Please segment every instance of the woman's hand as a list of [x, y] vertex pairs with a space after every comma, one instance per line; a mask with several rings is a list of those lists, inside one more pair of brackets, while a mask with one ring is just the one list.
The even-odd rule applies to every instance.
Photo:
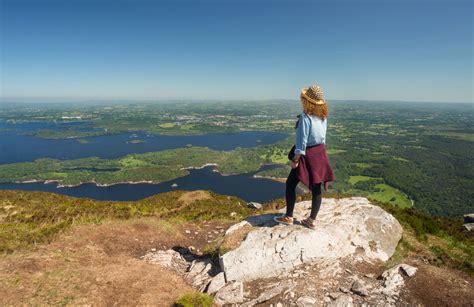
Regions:
[[293, 162], [292, 160], [291, 164], [291, 168], [294, 169], [298, 167], [299, 161], [297, 162]]

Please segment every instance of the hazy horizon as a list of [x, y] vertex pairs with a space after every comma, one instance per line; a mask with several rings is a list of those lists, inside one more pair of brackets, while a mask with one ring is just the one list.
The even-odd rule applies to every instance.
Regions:
[[[0, 100], [0, 105], [9, 103], [16, 104], [55, 104], [84, 103], [92, 104], [97, 103], [115, 103], [119, 104], [124, 103], [182, 103], [195, 103], [218, 102], [260, 102], [283, 101], [299, 102], [299, 98], [284, 98], [240, 99], [194, 99], [178, 98], [156, 99], [74, 99], [72, 98], [63, 100], [56, 98], [48, 101], [39, 99], [25, 100]], [[358, 99], [325, 99], [329, 102], [359, 102], [382, 103], [402, 103], [441, 104], [474, 104], [474, 102], [462, 101], [419, 101], [397, 100], [380, 100]]]

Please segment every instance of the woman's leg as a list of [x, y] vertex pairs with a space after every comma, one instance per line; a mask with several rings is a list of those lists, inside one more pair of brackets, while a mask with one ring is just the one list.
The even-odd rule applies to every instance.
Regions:
[[321, 183], [319, 184], [315, 184], [312, 189], [312, 206], [310, 216], [311, 219], [315, 220], [320, 208], [322, 200], [321, 189]]
[[296, 187], [299, 181], [297, 178], [297, 169], [292, 169], [286, 181], [286, 215], [292, 217], [296, 199]]

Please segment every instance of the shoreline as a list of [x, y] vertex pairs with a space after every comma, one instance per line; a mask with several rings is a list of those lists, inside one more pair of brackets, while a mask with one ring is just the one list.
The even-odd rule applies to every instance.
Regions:
[[[41, 183], [46, 184], [57, 183], [56, 188], [64, 188], [77, 187], [84, 184], [93, 184], [99, 187], [107, 187], [120, 184], [159, 184], [165, 181], [156, 182], [151, 180], [131, 181], [125, 181], [110, 183], [99, 183], [93, 180], [85, 182], [80, 182], [76, 184], [62, 184], [60, 180], [48, 180], [28, 179], [23, 181], [14, 181], [9, 183], [21, 184], [26, 183]], [[206, 163], [206, 164], [199, 166], [183, 167], [178, 170], [183, 170], [202, 169], [208, 167], [213, 167], [212, 172], [217, 172], [222, 176], [226, 176], [237, 175], [235, 174], [224, 174], [215, 168], [219, 164], [215, 163]], [[285, 182], [286, 178], [273, 177], [256, 175], [255, 174], [251, 177], [256, 178], [271, 180], [279, 182]], [[167, 181], [175, 180], [184, 176], [173, 178]], [[259, 169], [264, 166], [268, 164], [260, 165]]]
[[281, 183], [285, 183], [286, 182], [286, 178], [279, 177], [265, 176], [257, 175], [253, 175], [253, 178], [257, 178], [271, 180], [276, 181]]

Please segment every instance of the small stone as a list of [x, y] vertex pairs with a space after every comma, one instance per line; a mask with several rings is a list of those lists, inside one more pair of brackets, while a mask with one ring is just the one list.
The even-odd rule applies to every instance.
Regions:
[[235, 281], [226, 285], [219, 290], [214, 297], [215, 303], [222, 305], [227, 304], [233, 304], [240, 303], [244, 300], [243, 291], [243, 283], [239, 281]]
[[256, 209], [260, 209], [262, 208], [262, 204], [261, 204], [257, 202], [249, 202], [248, 204], [247, 202], [247, 207]]
[[348, 289], [344, 287], [340, 287], [339, 290], [344, 293], [349, 293], [350, 292], [349, 289]]
[[328, 294], [328, 297], [332, 299], [335, 299], [341, 294], [336, 292], [332, 292]]
[[330, 307], [352, 307], [353, 305], [353, 300], [351, 296], [346, 294], [341, 294], [333, 301], [328, 303], [327, 306]]
[[308, 296], [305, 296], [298, 298], [297, 302], [297, 306], [308, 307], [312, 306], [316, 306], [317, 301], [315, 298]]
[[364, 275], [364, 277], [371, 278], [371, 279], [375, 278], [375, 274], [369, 273], [368, 273]]
[[278, 295], [294, 288], [295, 284], [295, 283], [289, 280], [284, 280], [286, 281], [283, 281], [278, 284], [270, 285], [268, 286], [268, 290], [263, 291], [257, 298], [250, 301], [248, 301], [241, 305], [243, 307], [247, 307], [254, 306], [256, 305], [267, 301]]
[[368, 291], [366, 287], [360, 280], [356, 279], [353, 283], [351, 287], [351, 290], [352, 292], [361, 296], [366, 296], [368, 295]]
[[185, 230], [185, 233], [190, 234], [192, 232], [189, 230]]
[[414, 267], [406, 264], [401, 264], [400, 266], [402, 270], [407, 276], [411, 277], [416, 273], [417, 269], [417, 268]]
[[231, 212], [230, 215], [232, 217], [234, 217], [238, 214], [235, 212]]

